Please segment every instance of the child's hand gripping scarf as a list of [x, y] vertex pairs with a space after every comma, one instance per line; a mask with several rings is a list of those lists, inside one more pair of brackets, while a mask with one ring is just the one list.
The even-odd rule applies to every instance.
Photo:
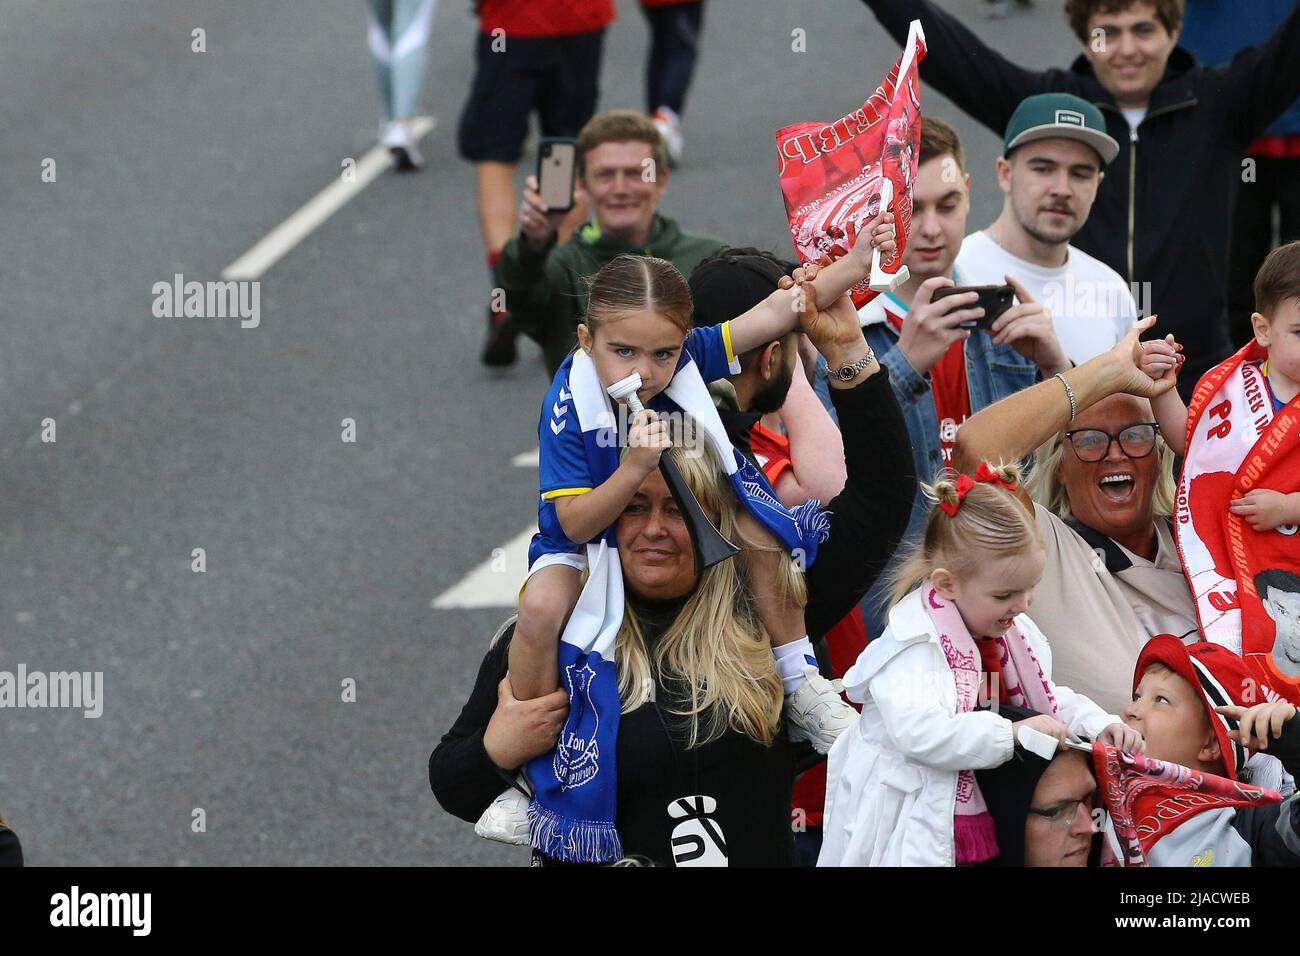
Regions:
[[[624, 853], [615, 825], [617, 782], [615, 755], [621, 706], [613, 648], [624, 614], [623, 580], [613, 527], [586, 545], [590, 573], [559, 643], [558, 663], [561, 685], [570, 694], [570, 710], [554, 750], [531, 761], [527, 770], [537, 793], [529, 809], [530, 839], [534, 848], [551, 858], [567, 862], [598, 863], [618, 860]], [[693, 417], [725, 469], [739, 500], [789, 551], [801, 550], [806, 567], [814, 562], [819, 544], [829, 533], [828, 518], [814, 499], [792, 512], [783, 507], [759, 471], [731, 446], [707, 387], [689, 353], [685, 351], [665, 395], [683, 411]], [[568, 390], [576, 412], [594, 488], [608, 479], [619, 466], [619, 447], [615, 411], [588, 356], [579, 349], [571, 358]]]
[[[817, 262], [825, 255], [836, 261], [852, 248], [859, 232], [879, 213], [885, 179], [893, 182], [889, 207], [895, 217], [897, 248], [893, 256], [881, 263], [882, 270], [891, 276], [897, 273], [905, 253], [912, 212], [912, 190], [917, 168], [921, 130], [918, 66], [927, 51], [920, 21], [912, 21], [904, 51], [879, 88], [857, 109], [830, 124], [811, 122], [788, 125], [775, 133], [779, 162], [779, 175], [791, 232], [800, 263]], [[876, 296], [865, 277], [849, 291], [857, 308]]]
[[1300, 678], [1271, 665], [1275, 653], [1300, 652], [1300, 622], [1274, 622], [1255, 585], [1256, 575], [1269, 570], [1300, 573], [1300, 540], [1293, 525], [1257, 532], [1240, 516], [1228, 511], [1229, 502], [1258, 487], [1287, 492], [1300, 489], [1300, 401], [1294, 399], [1275, 414], [1262, 370], [1254, 363], [1267, 355], [1254, 341], [1202, 377], [1195, 390], [1189, 407], [1186, 455], [1175, 504], [1175, 533], [1183, 568], [1195, 599], [1198, 621], [1206, 638], [1241, 654], [1258, 677], [1292, 702], [1300, 702]]
[[1282, 798], [1278, 793], [1173, 763], [1119, 751], [1112, 746], [1097, 742], [1092, 745], [1093, 764], [1100, 792], [1122, 855], [1120, 865], [1144, 867], [1154, 845], [1184, 822], [1205, 811], [1278, 803]]
[[[958, 713], [969, 713], [982, 703], [999, 699], [998, 689], [984, 687], [980, 652], [956, 606], [940, 596], [928, 578], [923, 584], [923, 605], [939, 636], [939, 642], [955, 681]], [[998, 639], [1003, 681], [1006, 685], [1007, 703], [1057, 717], [1058, 709], [1050, 684], [1030, 645], [1014, 620], [1007, 632]], [[956, 862], [960, 865], [986, 861], [999, 855], [993, 822], [979, 789], [974, 772], [970, 769], [959, 772], [954, 823]]]

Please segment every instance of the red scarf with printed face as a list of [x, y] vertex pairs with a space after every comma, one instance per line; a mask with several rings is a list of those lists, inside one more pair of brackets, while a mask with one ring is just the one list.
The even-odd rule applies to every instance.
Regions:
[[1300, 399], [1294, 399], [1275, 414], [1264, 374], [1258, 363], [1268, 354], [1253, 341], [1201, 378], [1192, 397], [1188, 417], [1187, 450], [1175, 505], [1175, 529], [1180, 558], [1196, 602], [1198, 620], [1204, 637], [1240, 653], [1259, 679], [1293, 702], [1300, 702], [1300, 671], [1285, 664], [1290, 632], [1295, 631], [1295, 652], [1300, 652], [1300, 623], [1285, 618], [1293, 599], [1283, 594], [1259, 594], [1255, 579], [1263, 572], [1282, 572], [1282, 576], [1300, 574], [1300, 542], [1295, 525], [1257, 531], [1228, 509], [1228, 503], [1259, 487], [1286, 493], [1300, 490]]
[[1092, 744], [1092, 758], [1100, 794], [1121, 847], [1122, 865], [1144, 867], [1152, 846], [1188, 819], [1204, 811], [1229, 807], [1258, 806], [1281, 801], [1281, 794], [1201, 771], [1195, 771], [1181, 765], [1121, 751], [1112, 746], [1097, 742]]
[[[927, 52], [921, 22], [913, 20], [902, 54], [878, 89], [856, 110], [832, 122], [803, 122], [787, 126], [775, 132], [780, 182], [792, 237], [801, 263], [820, 261], [825, 255], [836, 261], [852, 248], [858, 235], [881, 210], [886, 178], [893, 184], [887, 208], [895, 214], [896, 252], [880, 266], [889, 276], [897, 275], [905, 253], [912, 212], [912, 189], [917, 169], [921, 128], [919, 64]], [[878, 294], [869, 288], [869, 278], [864, 278], [850, 290], [855, 305], [859, 308]]]

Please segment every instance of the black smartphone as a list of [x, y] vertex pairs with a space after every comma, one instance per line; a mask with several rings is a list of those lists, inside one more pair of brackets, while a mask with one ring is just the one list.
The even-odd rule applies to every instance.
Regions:
[[962, 308], [984, 308], [984, 315], [980, 318], [960, 323], [958, 327], [969, 330], [980, 329], [987, 330], [994, 321], [1012, 306], [1014, 298], [1014, 291], [1010, 285], [987, 285], [985, 286], [957, 286], [941, 288], [935, 291], [932, 301], [952, 295], [973, 292], [978, 294], [978, 301]]
[[576, 141], [571, 138], [544, 138], [539, 141], [537, 170], [538, 192], [550, 212], [567, 212], [572, 209], [574, 201], [574, 179], [576, 168]]

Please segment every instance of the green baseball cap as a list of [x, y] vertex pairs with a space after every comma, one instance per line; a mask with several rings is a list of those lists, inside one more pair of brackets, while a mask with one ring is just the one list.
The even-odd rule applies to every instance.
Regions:
[[1091, 146], [1100, 156], [1105, 166], [1119, 154], [1119, 144], [1107, 132], [1103, 116], [1096, 106], [1078, 97], [1063, 93], [1046, 93], [1028, 97], [1019, 104], [1008, 123], [1004, 139], [1004, 157], [1020, 145], [1039, 140], [1053, 138], [1064, 138], [1077, 140]]

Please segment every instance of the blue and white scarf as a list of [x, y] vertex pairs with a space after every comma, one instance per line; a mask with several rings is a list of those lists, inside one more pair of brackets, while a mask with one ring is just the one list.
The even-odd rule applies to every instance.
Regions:
[[[570, 712], [554, 750], [530, 761], [528, 772], [537, 794], [529, 808], [530, 839], [534, 848], [555, 860], [598, 864], [623, 857], [622, 843], [615, 826], [617, 782], [615, 754], [621, 706], [613, 648], [624, 614], [623, 580], [613, 527], [586, 545], [589, 575], [559, 643], [558, 662], [561, 685], [570, 694]], [[739, 500], [789, 551], [801, 550], [805, 568], [812, 565], [819, 545], [829, 533], [828, 517], [813, 500], [792, 511], [782, 506], [763, 475], [731, 445], [698, 368], [687, 352], [664, 395], [695, 420], [727, 472]], [[605, 391], [588, 356], [580, 350], [573, 355], [567, 383], [582, 435], [593, 488], [612, 476], [619, 463], [616, 410]]]

